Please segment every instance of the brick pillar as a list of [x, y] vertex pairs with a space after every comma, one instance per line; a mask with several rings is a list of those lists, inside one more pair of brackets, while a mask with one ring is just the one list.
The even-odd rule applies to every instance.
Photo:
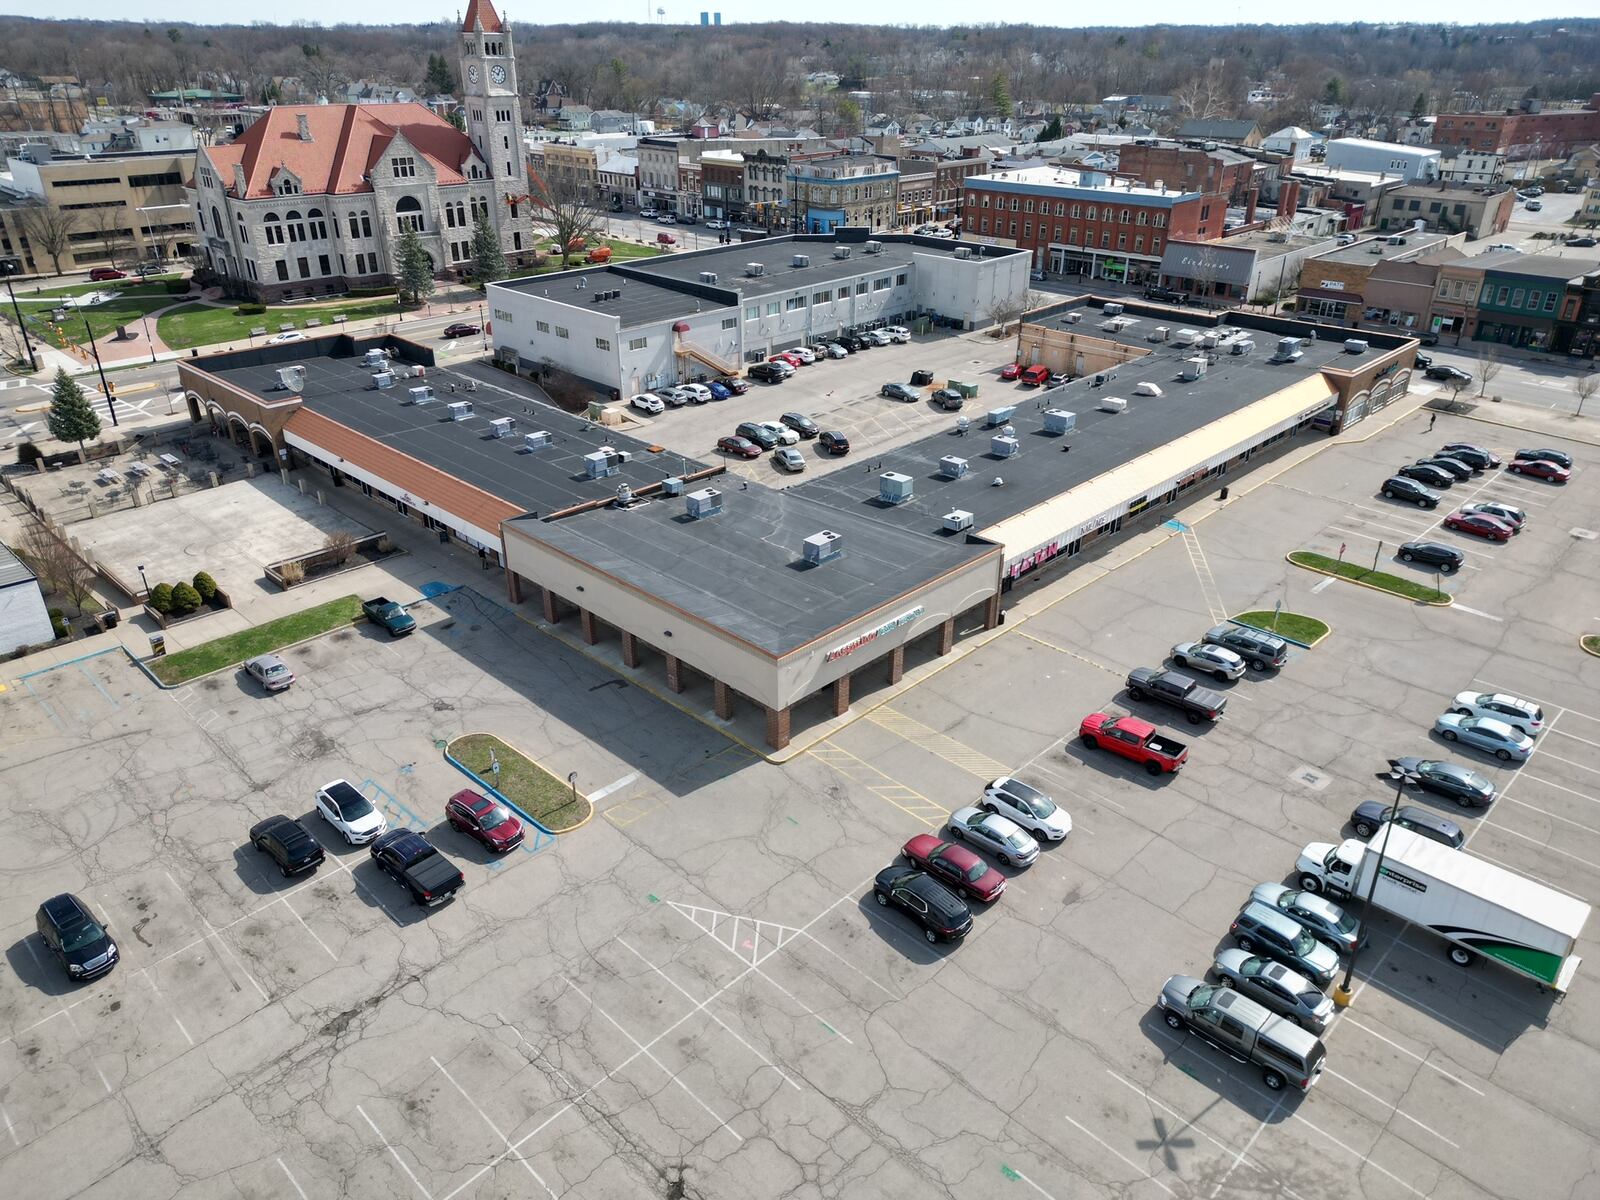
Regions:
[[904, 646], [898, 646], [891, 653], [889, 660], [889, 677], [888, 681], [891, 686], [899, 683], [902, 679], [904, 668]]
[[730, 690], [725, 683], [720, 680], [713, 680], [714, 696], [714, 708], [717, 716], [724, 720], [730, 720], [732, 716], [732, 702]]
[[597, 643], [599, 639], [595, 618], [589, 610], [580, 608], [579, 612], [582, 636], [586, 644], [593, 645]]
[[638, 645], [636, 637], [625, 631], [621, 633], [622, 643], [622, 658], [625, 665], [630, 668], [638, 668]]
[[507, 584], [508, 603], [515, 605], [519, 604], [523, 601], [522, 588], [522, 581], [520, 576], [508, 566], [505, 569]]
[[952, 651], [955, 635], [955, 620], [952, 618], [947, 620], [942, 624], [940, 629], [938, 654], [943, 657]]
[[667, 682], [669, 689], [675, 693], [683, 693], [685, 685], [682, 676], [681, 664], [675, 656], [665, 655]]
[[1001, 616], [1001, 597], [998, 593], [989, 598], [985, 606], [985, 630], [994, 629], [1000, 624]]
[[851, 674], [846, 674], [835, 680], [832, 686], [833, 715], [837, 717], [846, 714], [851, 702]]
[[786, 748], [790, 741], [790, 724], [791, 708], [775, 709], [768, 707], [766, 711], [766, 741], [771, 748], [779, 750]]
[[543, 612], [545, 620], [552, 624], [558, 623], [560, 619], [558, 597], [547, 587], [541, 589], [543, 596]]

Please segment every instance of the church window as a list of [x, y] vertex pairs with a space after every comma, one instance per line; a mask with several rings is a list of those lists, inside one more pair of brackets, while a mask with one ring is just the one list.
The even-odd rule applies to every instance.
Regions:
[[398, 156], [392, 160], [392, 168], [395, 178], [414, 178], [416, 174], [415, 158], [408, 156]]
[[423, 216], [419, 202], [415, 197], [405, 196], [400, 199], [396, 206], [397, 220], [397, 232], [404, 232], [407, 228], [419, 232], [423, 230]]
[[284, 241], [284, 231], [277, 213], [268, 212], [263, 219], [267, 244], [272, 245], [281, 245]]
[[308, 214], [309, 236], [315, 240], [326, 239], [328, 235], [327, 226], [324, 215], [320, 209], [311, 209]]

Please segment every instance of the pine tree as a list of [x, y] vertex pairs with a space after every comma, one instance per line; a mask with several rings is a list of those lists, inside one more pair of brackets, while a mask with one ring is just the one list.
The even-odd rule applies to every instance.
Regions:
[[432, 263], [415, 230], [407, 226], [401, 235], [396, 254], [398, 282], [402, 300], [408, 299], [413, 302], [419, 302], [433, 292]]
[[507, 270], [498, 235], [489, 221], [486, 212], [480, 212], [475, 221], [471, 245], [471, 260], [469, 268], [469, 281], [481, 289], [489, 282], [502, 278]]
[[59, 367], [53, 386], [52, 400], [47, 423], [51, 435], [62, 442], [77, 442], [81, 450], [85, 441], [99, 435], [102, 424], [91, 407], [81, 387]]
[[1040, 134], [1037, 140], [1045, 142], [1051, 142], [1062, 138], [1062, 123], [1059, 114], [1052, 116], [1047, 124]]
[[998, 116], [1002, 118], [1010, 118], [1014, 112], [1014, 106], [1011, 98], [1007, 81], [1003, 72], [997, 71], [990, 82], [989, 99]]
[[1412, 105], [1410, 116], [1414, 122], [1427, 115], [1428, 103], [1426, 92], [1419, 92]]
[[450, 70], [448, 62], [443, 55], [430, 54], [424, 81], [424, 88], [430, 95], [451, 94], [455, 91], [455, 80]]

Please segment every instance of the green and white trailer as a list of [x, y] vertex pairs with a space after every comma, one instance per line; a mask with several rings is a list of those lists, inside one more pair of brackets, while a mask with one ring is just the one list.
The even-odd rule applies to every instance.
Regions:
[[1339, 844], [1313, 843], [1305, 847], [1296, 865], [1301, 887], [1308, 891], [1365, 900], [1382, 845], [1382, 864], [1372, 896], [1372, 905], [1445, 938], [1451, 960], [1466, 967], [1481, 955], [1564, 995], [1568, 991], [1581, 960], [1573, 951], [1592, 909], [1590, 905], [1496, 865], [1396, 826], [1374, 837], [1372, 845], [1353, 838]]

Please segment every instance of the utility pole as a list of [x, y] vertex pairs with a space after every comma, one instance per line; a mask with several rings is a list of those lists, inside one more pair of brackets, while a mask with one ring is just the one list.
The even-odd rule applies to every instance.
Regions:
[[14, 294], [11, 276], [21, 264], [19, 260], [8, 260], [0, 264], [0, 269], [6, 277], [8, 295], [11, 301], [22, 339], [31, 367], [36, 372], [39, 368], [20, 308]]
[[115, 410], [113, 392], [105, 377], [103, 369], [90, 325], [85, 314], [83, 317], [86, 333], [102, 387], [102, 391], [106, 398], [108, 410], [114, 427], [119, 427], [119, 422]]

